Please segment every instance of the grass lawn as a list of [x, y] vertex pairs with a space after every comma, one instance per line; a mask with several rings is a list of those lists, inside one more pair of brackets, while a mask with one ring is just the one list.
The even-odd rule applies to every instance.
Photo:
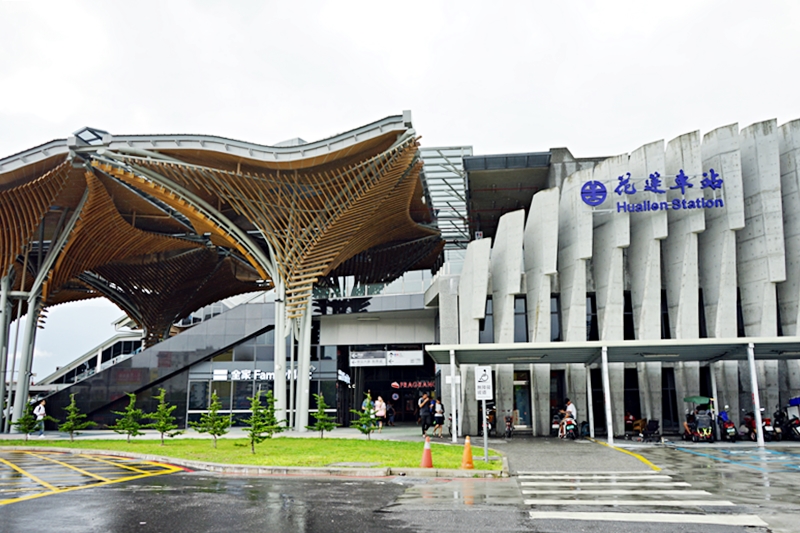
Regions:
[[[168, 439], [163, 447], [158, 440], [132, 440], [130, 444], [122, 440], [39, 441], [35, 439], [29, 441], [15, 440], [0, 441], [0, 446], [46, 446], [131, 452], [226, 464], [239, 464], [265, 466], [326, 466], [338, 463], [369, 463], [376, 467], [415, 468], [420, 466], [424, 442], [401, 442], [380, 440], [326, 439], [281, 437], [270, 439], [256, 446], [256, 454], [251, 453], [249, 441], [242, 439], [219, 439], [215, 450], [211, 439]], [[430, 443], [434, 468], [460, 469], [464, 446]], [[503, 467], [501, 461], [491, 461], [487, 464], [476, 457], [473, 462], [476, 470], [499, 470]], [[473, 448], [473, 454], [481, 455], [482, 450]], [[489, 455], [499, 455], [491, 449]]]

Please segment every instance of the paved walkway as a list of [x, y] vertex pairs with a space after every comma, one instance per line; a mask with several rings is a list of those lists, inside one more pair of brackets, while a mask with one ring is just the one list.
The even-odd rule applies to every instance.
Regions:
[[[520, 472], [550, 472], [559, 471], [576, 472], [606, 470], [611, 471], [652, 471], [652, 466], [636, 456], [589, 440], [565, 441], [556, 438], [516, 435], [509, 440], [494, 438], [488, 439], [488, 447], [506, 456], [510, 475], [516, 475]], [[425, 442], [417, 425], [403, 425], [385, 428], [381, 433], [376, 432], [370, 437], [374, 440], [391, 440]], [[125, 439], [125, 436], [106, 430], [87, 430], [76, 437], [76, 441], [92, 439]], [[333, 432], [326, 433], [325, 438], [365, 438], [356, 428], [336, 428]], [[68, 440], [68, 435], [56, 432], [47, 432], [43, 440], [33, 435], [29, 439], [29, 444], [34, 447], [41, 441]], [[471, 437], [474, 459], [479, 461], [483, 455], [483, 437]], [[319, 433], [313, 432], [296, 433], [292, 431], [277, 435], [277, 437], [308, 438], [317, 438]], [[243, 428], [232, 428], [223, 438], [246, 438]], [[177, 438], [211, 438], [206, 434], [200, 434], [191, 429]], [[144, 435], [135, 439], [156, 439], [160, 436], [152, 430], [146, 430]], [[431, 438], [432, 442], [448, 444], [451, 440], [445, 432], [445, 439]], [[20, 435], [0, 435], [0, 446], [5, 439], [18, 439]], [[464, 439], [458, 439], [458, 445], [464, 445]]]

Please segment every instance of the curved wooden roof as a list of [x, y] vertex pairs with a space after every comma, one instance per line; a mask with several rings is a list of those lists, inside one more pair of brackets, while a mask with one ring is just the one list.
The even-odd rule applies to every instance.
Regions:
[[203, 305], [240, 293], [273, 288], [271, 276], [281, 276], [287, 288], [287, 316], [300, 317], [311, 299], [312, 286], [324, 278], [353, 274], [363, 283], [391, 281], [409, 269], [432, 267], [439, 259], [443, 243], [438, 231], [429, 226], [434, 217], [424, 201], [417, 144], [408, 115], [391, 117], [321, 141], [288, 147], [266, 147], [217, 137], [180, 135], [115, 137], [92, 129], [89, 142], [81, 132], [65, 141], [55, 141], [0, 160], [0, 268], [12, 274], [16, 290], [29, 290], [36, 278], [46, 280], [41, 288], [44, 306], [99, 296], [107, 296], [147, 330], [148, 342], [155, 342], [177, 321]]

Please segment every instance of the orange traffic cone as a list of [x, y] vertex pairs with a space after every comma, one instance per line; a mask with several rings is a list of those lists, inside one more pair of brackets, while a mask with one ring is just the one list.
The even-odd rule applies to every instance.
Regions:
[[430, 441], [430, 437], [426, 436], [425, 444], [424, 446], [422, 458], [420, 466], [422, 468], [433, 468]]
[[474, 469], [473, 456], [471, 446], [470, 437], [466, 435], [464, 449], [462, 460], [461, 469]]

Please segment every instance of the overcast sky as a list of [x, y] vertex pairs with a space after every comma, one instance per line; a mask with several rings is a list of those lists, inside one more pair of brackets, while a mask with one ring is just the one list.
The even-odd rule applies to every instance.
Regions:
[[[194, 133], [218, 135], [267, 145], [297, 136], [311, 142], [410, 109], [423, 146], [472, 145], [476, 154], [540, 151], [565, 145], [578, 157], [620, 154], [652, 141], [738, 122], [741, 127], [775, 117], [780, 124], [800, 117], [800, 2], [691, 1], [649, 2], [413, 2], [150, 2], [0, 2], [0, 158], [90, 126], [118, 134]], [[121, 312], [103, 301], [54, 308], [38, 338], [34, 370], [40, 378], [93, 347], [114, 332], [110, 324]]]

